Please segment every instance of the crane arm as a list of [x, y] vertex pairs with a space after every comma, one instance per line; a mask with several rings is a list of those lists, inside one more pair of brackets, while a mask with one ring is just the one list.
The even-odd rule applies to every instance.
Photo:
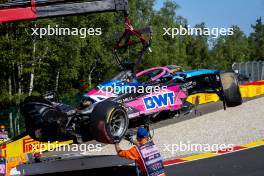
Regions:
[[63, 16], [74, 15], [93, 13], [112, 12], [122, 11], [128, 14], [128, 0], [101, 0], [93, 1], [79, 2], [75, 1], [55, 0], [33, 0], [29, 1], [16, 1], [7, 3], [0, 5], [0, 23], [7, 23], [19, 21], [34, 20], [41, 18], [46, 18]]
[[[112, 12], [116, 12], [120, 11], [124, 12], [125, 20], [125, 30], [119, 37], [118, 41], [115, 46], [113, 50], [119, 64], [122, 65], [119, 57], [117, 51], [123, 48], [127, 49], [131, 46], [141, 43], [143, 45], [136, 63], [134, 67], [137, 68], [140, 64], [145, 52], [151, 45], [152, 32], [151, 28], [139, 29], [134, 29], [130, 20], [128, 16], [128, 0], [103, 0], [87, 1], [81, 2], [78, 0], [21, 0], [17, 0], [6, 3], [0, 5], [0, 23], [9, 23], [19, 21], [29, 21], [38, 19], [43, 18], [47, 18], [63, 16], [95, 13]], [[143, 35], [144, 32], [150, 34], [150, 38], [146, 39]], [[137, 38], [137, 41], [131, 41], [131, 36]]]

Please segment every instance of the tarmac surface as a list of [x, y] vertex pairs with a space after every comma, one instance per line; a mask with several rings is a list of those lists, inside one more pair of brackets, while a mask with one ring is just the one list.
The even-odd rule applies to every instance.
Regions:
[[166, 170], [169, 176], [264, 176], [264, 146], [259, 146], [261, 147], [257, 147], [244, 150], [231, 153], [213, 157], [185, 163], [166, 167]]

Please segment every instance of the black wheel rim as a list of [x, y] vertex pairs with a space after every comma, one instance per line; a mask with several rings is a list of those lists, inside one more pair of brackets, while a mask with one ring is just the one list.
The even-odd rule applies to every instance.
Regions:
[[126, 128], [126, 122], [127, 120], [125, 112], [122, 110], [117, 110], [113, 112], [112, 117], [110, 120], [110, 132], [112, 136], [118, 137], [122, 136]]

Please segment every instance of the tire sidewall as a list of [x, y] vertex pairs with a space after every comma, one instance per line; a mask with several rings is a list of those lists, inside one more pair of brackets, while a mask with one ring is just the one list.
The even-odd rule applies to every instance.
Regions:
[[[242, 99], [241, 95], [238, 81], [236, 75], [232, 72], [222, 72], [224, 73], [220, 73], [221, 82], [223, 91], [223, 97], [225, 102], [228, 107], [232, 107], [237, 106], [242, 104]], [[225, 83], [227, 82], [223, 79], [230, 79], [231, 82]], [[229, 84], [229, 86], [226, 85]]]
[[[113, 144], [115, 138], [119, 140], [121, 140], [125, 134], [127, 130], [129, 122], [126, 110], [125, 109], [121, 104], [114, 102], [108, 101], [106, 102], [102, 102], [96, 106], [92, 114], [92, 118], [91, 123], [90, 130], [89, 130], [93, 138], [98, 141], [104, 143], [109, 144]], [[118, 136], [113, 136], [110, 131], [110, 126], [111, 120], [113, 116], [117, 111], [122, 111], [122, 112], [125, 117], [125, 124], [124, 129], [121, 135], [117, 137]]]

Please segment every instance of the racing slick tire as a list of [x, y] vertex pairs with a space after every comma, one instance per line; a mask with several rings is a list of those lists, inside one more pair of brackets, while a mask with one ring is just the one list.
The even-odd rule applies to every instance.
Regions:
[[64, 122], [66, 122], [65, 114], [59, 111], [55, 108], [53, 108], [51, 102], [48, 101], [42, 98], [33, 96], [31, 96], [26, 98], [24, 102], [21, 105], [21, 110], [20, 110], [22, 114], [25, 118], [25, 122], [26, 130], [29, 136], [35, 140], [43, 142], [62, 140], [66, 139], [66, 133], [63, 132], [61, 125], [66, 123]]
[[228, 107], [232, 107], [237, 106], [242, 104], [242, 97], [240, 91], [238, 80], [236, 76], [233, 72], [222, 72], [224, 73], [220, 73], [220, 77], [223, 90], [223, 97], [227, 106]]
[[112, 144], [120, 141], [125, 135], [128, 128], [129, 122], [128, 116], [126, 111], [124, 107], [120, 104], [116, 102], [110, 101], [104, 101], [97, 104], [91, 115], [90, 132], [91, 135], [96, 141], [108, 144]]

